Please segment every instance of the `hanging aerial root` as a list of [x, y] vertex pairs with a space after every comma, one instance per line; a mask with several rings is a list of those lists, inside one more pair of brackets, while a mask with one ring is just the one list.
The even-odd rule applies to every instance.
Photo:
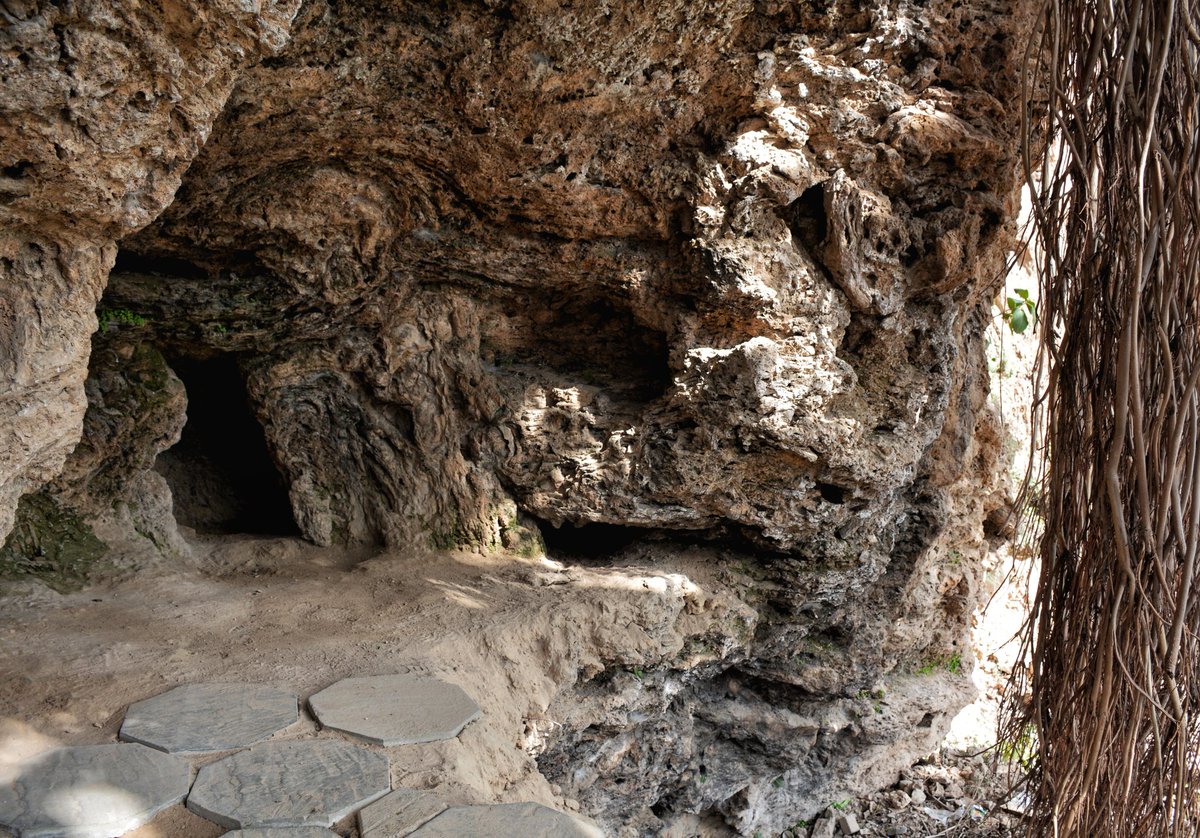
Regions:
[[1040, 550], [1042, 570], [1025, 638], [1026, 668], [1015, 668], [1004, 732], [1011, 744], [1037, 733], [1030, 780], [1030, 834], [1074, 836], [1200, 836], [1200, 582], [1196, 575], [1200, 533], [1200, 11], [1200, 0], [1048, 0], [1026, 64], [1025, 160], [1033, 197], [1033, 237], [1039, 260], [1041, 333], [1039, 417], [1043, 435], [1042, 475], [1030, 495], [1044, 529]]

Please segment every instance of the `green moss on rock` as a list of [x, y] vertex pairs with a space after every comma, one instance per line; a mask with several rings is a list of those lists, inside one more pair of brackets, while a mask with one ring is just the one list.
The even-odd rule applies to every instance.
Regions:
[[67, 592], [80, 589], [108, 551], [106, 545], [98, 539], [86, 522], [76, 514], [63, 507], [47, 493], [36, 493], [22, 498], [18, 506], [15, 527], [0, 552], [0, 578], [13, 579], [35, 578], [59, 592]]

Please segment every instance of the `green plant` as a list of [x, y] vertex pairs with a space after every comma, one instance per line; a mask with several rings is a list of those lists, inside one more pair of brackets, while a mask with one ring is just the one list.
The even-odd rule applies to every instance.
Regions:
[[112, 325], [143, 326], [148, 322], [146, 318], [126, 308], [106, 308], [98, 309], [97, 316], [101, 332], [107, 332]]
[[777, 789], [783, 787], [784, 783], [782, 776], [780, 776], [775, 778], [772, 782], [772, 786]]
[[999, 752], [1001, 757], [1009, 763], [1016, 763], [1026, 770], [1032, 766], [1037, 752], [1037, 734], [1035, 725], [1031, 722], [1024, 725], [1019, 734], [1015, 739], [1002, 740], [999, 744]]
[[228, 333], [228, 329], [226, 325], [220, 322], [212, 324], [212, 330], [214, 334], [221, 335], [225, 335]]
[[1006, 309], [1001, 311], [1001, 316], [1014, 334], [1021, 334], [1026, 331], [1028, 327], [1036, 323], [1036, 302], [1032, 300], [1028, 289], [1016, 288], [1013, 292], [1016, 296], [1006, 296]]
[[954, 653], [945, 657], [937, 657], [929, 659], [919, 668], [915, 671], [917, 675], [927, 675], [931, 674], [938, 669], [942, 669], [951, 674], [958, 675], [962, 672], [962, 661], [960, 653]]
[[847, 811], [849, 807], [851, 801], [848, 799], [844, 799], [830, 804], [831, 808], [835, 809], [839, 811]]
[[640, 667], [633, 667], [630, 671], [633, 676], [639, 680], [643, 679], [645, 675], [645, 671]]

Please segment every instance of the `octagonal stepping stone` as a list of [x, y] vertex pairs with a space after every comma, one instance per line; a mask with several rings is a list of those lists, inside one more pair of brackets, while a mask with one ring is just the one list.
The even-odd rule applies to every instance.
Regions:
[[0, 824], [13, 828], [22, 838], [113, 838], [150, 821], [157, 813], [183, 800], [191, 784], [191, 767], [185, 760], [136, 744], [107, 744], [56, 749], [21, 764], [17, 779], [0, 787]]
[[396, 789], [358, 812], [360, 831], [364, 838], [399, 838], [406, 836], [448, 808], [446, 804], [434, 795], [426, 792], [401, 787]]
[[480, 716], [479, 707], [460, 687], [430, 677], [404, 674], [346, 678], [312, 696], [308, 704], [322, 725], [385, 747], [450, 739], [458, 735], [467, 724]]
[[289, 691], [263, 685], [201, 683], [184, 685], [130, 706], [120, 730], [120, 738], [171, 753], [195, 753], [236, 749], [251, 746], [298, 721], [298, 698]]
[[240, 830], [233, 832], [225, 832], [221, 838], [340, 838], [336, 832], [332, 832], [321, 826], [266, 826], [255, 830]]
[[464, 836], [488, 836], [492, 838], [604, 838], [604, 832], [595, 824], [585, 819], [552, 809], [538, 803], [513, 803], [505, 804], [453, 807], [448, 809], [411, 834], [415, 838], [460, 838]]
[[187, 807], [197, 814], [229, 828], [304, 826], [329, 826], [390, 791], [390, 777], [387, 757], [341, 740], [309, 740], [263, 743], [201, 768], [187, 801]]

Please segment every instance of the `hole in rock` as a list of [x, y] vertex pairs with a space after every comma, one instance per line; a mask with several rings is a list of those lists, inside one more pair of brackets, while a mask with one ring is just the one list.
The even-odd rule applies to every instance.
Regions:
[[175, 515], [179, 523], [205, 534], [242, 533], [298, 536], [285, 485], [268, 450], [264, 434], [251, 409], [243, 378], [233, 357], [226, 355], [206, 360], [173, 358], [168, 361], [185, 385], [188, 399], [187, 420], [179, 443], [159, 456], [155, 468], [164, 476], [172, 489]]
[[14, 179], [21, 179], [27, 176], [32, 168], [33, 164], [27, 160], [20, 160], [15, 163], [4, 167], [0, 171], [0, 175], [7, 178]]
[[817, 482], [816, 487], [822, 499], [830, 503], [837, 504], [841, 504], [845, 502], [848, 490], [844, 487], [829, 483]]
[[567, 382], [597, 387], [619, 400], [647, 403], [662, 395], [673, 383], [667, 334], [639, 322], [624, 302], [578, 293], [558, 293], [551, 295], [534, 295], [508, 300], [485, 336], [499, 367], [515, 364], [543, 368], [555, 373]]
[[825, 188], [821, 182], [810, 187], [798, 198], [782, 210], [783, 217], [795, 237], [811, 255], [816, 256], [828, 233], [828, 220], [825, 205]]
[[594, 561], [614, 558], [627, 548], [651, 534], [650, 530], [643, 528], [601, 523], [592, 523], [577, 525], [566, 523], [558, 527], [544, 521], [536, 520], [549, 557], [570, 560], [589, 560]]

